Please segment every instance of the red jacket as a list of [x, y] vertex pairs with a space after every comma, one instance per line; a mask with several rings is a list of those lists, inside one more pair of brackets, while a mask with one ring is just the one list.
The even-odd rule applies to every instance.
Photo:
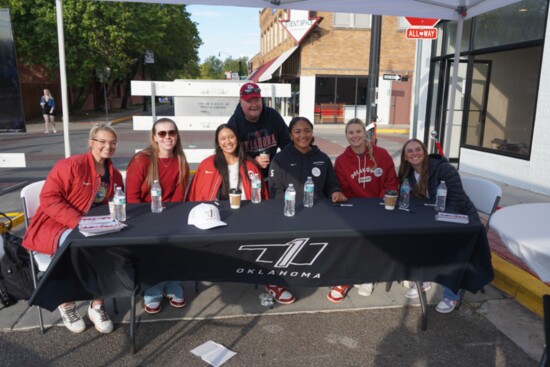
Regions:
[[370, 198], [383, 197], [386, 190], [398, 190], [398, 185], [395, 167], [392, 158], [386, 150], [380, 147], [373, 145], [373, 156], [376, 162], [377, 169], [372, 169], [374, 163], [370, 158], [368, 151], [362, 156], [358, 155], [348, 146], [342, 154], [336, 158], [334, 168], [339, 181], [342, 187], [342, 191], [346, 197], [350, 198], [357, 197], [365, 197]]
[[[190, 186], [187, 197], [187, 201], [214, 201], [221, 186], [222, 182], [222, 178], [214, 165], [214, 155], [213, 155], [203, 160], [197, 169]], [[257, 173], [260, 178], [262, 177], [261, 172], [255, 164], [249, 161], [246, 161], [246, 167], [240, 166], [239, 171], [240, 169], [241, 180], [246, 200], [250, 200], [251, 196], [251, 184], [246, 178], [249, 174]], [[266, 185], [262, 185], [262, 198], [267, 200], [268, 196]]]
[[[101, 183], [101, 176], [96, 173], [94, 160], [91, 151], [85, 154], [73, 156], [56, 163], [48, 175], [40, 195], [40, 204], [23, 239], [23, 247], [50, 255], [56, 253], [60, 238], [64, 231], [76, 228], [80, 220], [90, 209]], [[108, 193], [102, 203], [106, 204], [108, 200], [114, 193], [114, 185], [123, 186], [122, 176], [109, 160], [107, 160], [110, 182]]]
[[[130, 203], [151, 202], [150, 189], [147, 180], [147, 175], [150, 163], [150, 159], [148, 155], [144, 154], [140, 154], [131, 160], [127, 168], [126, 190], [127, 202]], [[188, 175], [182, 187], [179, 183], [179, 162], [176, 156], [170, 160], [164, 159], [158, 159], [159, 180], [162, 190], [162, 202], [184, 202], [185, 192], [188, 182]], [[163, 165], [167, 162], [169, 162], [166, 167]], [[189, 167], [187, 166], [187, 172], [189, 172]]]

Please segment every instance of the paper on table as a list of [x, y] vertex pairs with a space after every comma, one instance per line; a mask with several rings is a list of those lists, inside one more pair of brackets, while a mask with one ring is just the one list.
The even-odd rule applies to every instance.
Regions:
[[220, 344], [210, 340], [199, 346], [190, 351], [191, 353], [199, 357], [204, 361], [208, 363], [214, 367], [220, 366], [235, 355], [237, 353], [230, 350], [224, 346]]
[[109, 215], [103, 216], [90, 216], [84, 217], [80, 220], [79, 225], [79, 230], [85, 237], [115, 232], [119, 231], [127, 225], [118, 221], [114, 219]]
[[467, 215], [457, 214], [448, 213], [442, 212], [438, 212], [435, 218], [437, 221], [441, 221], [457, 223], [467, 224], [469, 223], [469, 219]]

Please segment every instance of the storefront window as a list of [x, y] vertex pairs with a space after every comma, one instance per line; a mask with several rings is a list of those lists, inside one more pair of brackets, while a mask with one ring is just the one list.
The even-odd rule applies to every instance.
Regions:
[[535, 117], [539, 75], [542, 57], [542, 46], [533, 47], [478, 55], [474, 56], [470, 98], [465, 145], [496, 150], [500, 152], [518, 156], [529, 157]]
[[548, 0], [524, 0], [514, 4], [480, 15], [476, 19], [474, 49], [478, 50], [503, 45], [542, 39], [544, 34], [547, 12]]

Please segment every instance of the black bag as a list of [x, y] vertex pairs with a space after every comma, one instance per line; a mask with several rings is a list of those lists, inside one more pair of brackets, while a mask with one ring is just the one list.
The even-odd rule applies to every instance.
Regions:
[[19, 300], [25, 300], [29, 299], [34, 290], [34, 286], [28, 251], [21, 245], [22, 239], [9, 233], [12, 226], [12, 220], [5, 214], [0, 211], [0, 215], [8, 218], [9, 222], [8, 228], [2, 234], [4, 245], [4, 255], [0, 261], [0, 304], [7, 307], [15, 303]]

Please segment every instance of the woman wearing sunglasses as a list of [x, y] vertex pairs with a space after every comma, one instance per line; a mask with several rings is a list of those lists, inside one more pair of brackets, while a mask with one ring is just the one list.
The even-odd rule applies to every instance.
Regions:
[[[151, 202], [150, 190], [154, 180], [158, 180], [162, 190], [162, 202], [183, 202], [189, 178], [189, 167], [182, 146], [177, 126], [173, 120], [166, 118], [162, 118], [155, 122], [152, 128], [148, 147], [134, 155], [129, 164], [127, 170], [126, 194], [128, 203], [140, 203]], [[182, 284], [178, 281], [166, 281], [146, 290], [144, 296], [145, 312], [152, 314], [160, 312], [163, 295], [167, 297], [172, 306], [178, 308], [184, 307], [186, 303]]]

